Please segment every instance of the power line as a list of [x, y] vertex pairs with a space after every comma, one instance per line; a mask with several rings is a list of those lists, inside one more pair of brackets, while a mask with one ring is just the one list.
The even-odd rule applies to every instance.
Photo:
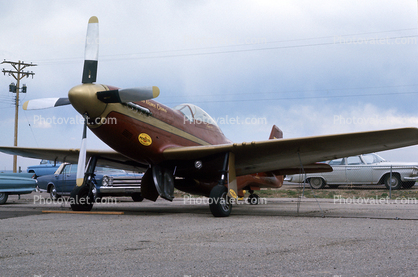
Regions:
[[[17, 82], [16, 86], [14, 83], [9, 85], [9, 91], [15, 93], [16, 93], [15, 104], [15, 116], [14, 139], [14, 146], [17, 146], [18, 138], [18, 121], [19, 93], [22, 88], [22, 93], [26, 93], [26, 87], [25, 83], [21, 89], [20, 86], [20, 80], [26, 77], [32, 76], [32, 79], [35, 73], [27, 71], [22, 71], [28, 67], [36, 66], [36, 64], [30, 63], [31, 64], [20, 61], [16, 62], [4, 60], [1, 64], [10, 64], [15, 70], [7, 70], [3, 69], [2, 71], [6, 76], [6, 72], [10, 76], [14, 77]], [[13, 157], [13, 172], [16, 173], [17, 171], [17, 157], [15, 154]]]
[[[238, 93], [228, 94], [224, 93], [220, 94], [199, 94], [187, 95], [188, 98], [194, 97], [215, 96], [233, 96], [252, 95], [257, 94], [255, 95], [268, 94], [280, 94], [295, 93], [318, 92], [340, 91], [355, 90], [381, 89], [388, 88], [394, 88], [409, 87], [418, 86], [418, 84], [410, 84], [412, 85], [408, 85], [378, 86], [363, 87], [345, 88], [337, 88], [323, 89], [301, 90], [276, 91], [263, 92], [259, 92], [255, 93], [253, 91], [251, 92]], [[166, 98], [177, 98], [182, 96], [180, 95], [168, 95], [170, 96], [166, 96]]]
[[[234, 99], [228, 100], [224, 99], [218, 100], [211, 100], [193, 101], [193, 103], [208, 103], [231, 102], [252, 102], [266, 101], [289, 100], [302, 100], [319, 99], [338, 98], [361, 97], [385, 96], [396, 95], [418, 94], [418, 91], [414, 91], [412, 92], [390, 93], [363, 94], [341, 95], [314, 96], [308, 96], [290, 97], [268, 98], [269, 99], [264, 98], [260, 99], [261, 98], [253, 99]], [[174, 102], [163, 103], [167, 105], [170, 104], [180, 104], [184, 101], [176, 101]]]
[[[102, 55], [100, 59], [102, 61], [123, 60], [130, 59], [134, 60], [143, 59], [172, 58], [179, 57], [196, 56], [220, 54], [236, 53], [271, 50], [286, 49], [321, 46], [332, 45], [350, 45], [350, 43], [338, 43], [334, 41], [332, 42], [327, 42], [306, 44], [282, 46], [266, 47], [261, 48], [241, 49], [193, 53], [158, 55], [158, 54], [182, 52], [187, 51], [195, 51], [217, 49], [246, 46], [253, 46], [253, 44], [241, 44], [221, 46], [211, 47], [191, 48], [187, 49], [167, 50], [124, 54]], [[393, 32], [398, 31], [413, 30], [417, 30], [416, 28], [410, 29], [402, 29], [390, 31], [372, 32], [353, 34], [333, 36], [327, 36], [314, 38], [298, 39], [286, 40], [267, 42], [264, 44], [270, 44], [288, 42], [302, 41], [318, 39], [326, 39], [340, 37], [358, 36], [370, 34], [376, 34]], [[83, 59], [83, 57], [78, 57], [57, 59], [39, 60], [38, 63], [50, 64], [53, 63], [73, 63]], [[391, 40], [413, 38], [417, 38], [418, 35], [411, 35], [407, 36], [387, 37], [383, 39], [387, 41]], [[141, 55], [152, 55], [157, 54], [156, 56], [150, 56], [134, 57]], [[379, 39], [373, 38], [375, 41], [376, 39], [379, 45]], [[373, 45], [373, 43], [369, 43], [369, 45]], [[365, 42], [363, 45], [367, 45]]]

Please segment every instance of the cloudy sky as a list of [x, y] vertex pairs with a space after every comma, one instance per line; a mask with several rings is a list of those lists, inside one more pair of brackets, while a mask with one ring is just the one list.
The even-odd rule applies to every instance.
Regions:
[[[162, 90], [158, 101], [169, 106], [189, 102], [199, 105], [217, 121], [227, 137], [236, 142], [267, 139], [273, 123], [282, 128], [285, 138], [384, 129], [418, 125], [418, 116], [415, 105], [418, 99], [418, 71], [417, 0], [331, 0], [186, 1], [18, 1], [1, 1], [0, 59], [36, 63], [34, 78], [21, 80], [28, 86], [28, 92], [21, 96], [21, 104], [26, 100], [45, 97], [66, 97], [68, 90], [81, 82], [86, 28], [89, 17], [95, 15], [99, 18], [101, 43], [99, 57], [98, 82], [123, 88], [154, 85]], [[80, 116], [71, 106], [33, 112], [19, 109], [19, 146], [42, 147], [79, 148], [82, 131], [82, 124], [57, 124]], [[14, 79], [8, 75], [0, 77], [0, 126], [2, 131], [0, 145], [12, 147], [14, 127], [14, 95], [8, 92], [8, 86]], [[418, 146], [380, 153], [391, 161], [417, 161]], [[104, 149], [108, 147], [89, 132], [88, 149]], [[12, 157], [0, 153], [0, 170], [12, 169]], [[20, 158], [18, 162], [23, 169], [40, 161]], [[10, 65], [3, 63], [2, 68], [11, 69]]]

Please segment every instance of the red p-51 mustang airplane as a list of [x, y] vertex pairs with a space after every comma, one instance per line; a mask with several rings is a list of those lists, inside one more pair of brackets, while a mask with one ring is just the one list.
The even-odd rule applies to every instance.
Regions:
[[[306, 172], [331, 171], [329, 166], [315, 163], [320, 161], [364, 153], [374, 152], [418, 144], [418, 129], [410, 128], [288, 139], [282, 139], [282, 132], [274, 125], [269, 140], [246, 143], [233, 143], [225, 137], [213, 119], [199, 107], [191, 104], [183, 104], [172, 109], [160, 103], [151, 100], [159, 95], [159, 89], [155, 87], [146, 87], [127, 89], [120, 89], [111, 86], [96, 84], [98, 57], [98, 17], [91, 17], [88, 24], [82, 84], [74, 87], [68, 92], [68, 98], [53, 98], [30, 100], [23, 105], [24, 110], [39, 109], [71, 104], [85, 119], [84, 130], [81, 149], [56, 149], [13, 147], [0, 147], [0, 151], [11, 154], [67, 162], [78, 162], [77, 184], [71, 195], [71, 206], [73, 210], [89, 210], [93, 207], [92, 185], [90, 181], [94, 176], [94, 169], [97, 164], [119, 167], [133, 166], [146, 171], [142, 181], [142, 197], [155, 201], [159, 196], [172, 201], [174, 188], [191, 193], [210, 197], [209, 205], [213, 216], [229, 216], [233, 205], [228, 199], [243, 196], [243, 190], [250, 190], [250, 203], [257, 203], [257, 196], [252, 191], [265, 187], [280, 188], [283, 182], [283, 175], [298, 173], [302, 166]], [[86, 151], [86, 131], [87, 125], [92, 132], [114, 150], [105, 151]], [[87, 157], [90, 161], [84, 169]]]

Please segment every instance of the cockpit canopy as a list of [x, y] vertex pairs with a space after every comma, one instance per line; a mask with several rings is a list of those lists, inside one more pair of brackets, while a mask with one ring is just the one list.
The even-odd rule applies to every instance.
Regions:
[[175, 107], [173, 108], [176, 110], [180, 111], [185, 117], [185, 118], [191, 122], [200, 123], [205, 123], [213, 125], [219, 128], [219, 127], [216, 122], [209, 114], [199, 107], [195, 105], [191, 104], [182, 104]]

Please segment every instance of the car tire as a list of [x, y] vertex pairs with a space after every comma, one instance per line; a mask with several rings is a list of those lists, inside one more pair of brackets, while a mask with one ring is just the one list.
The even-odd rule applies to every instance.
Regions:
[[314, 178], [310, 178], [309, 181], [310, 186], [314, 189], [322, 189], [325, 185], [325, 183], [323, 179], [318, 177], [312, 177]]
[[144, 198], [140, 193], [136, 193], [131, 196], [133, 201], [136, 202], [142, 202]]
[[59, 196], [55, 186], [53, 183], [51, 186], [50, 184], [50, 188], [49, 190], [50, 194], [50, 198], [53, 200], [56, 200], [61, 197]]
[[408, 181], [406, 182], [402, 182], [402, 187], [406, 189], [412, 188], [415, 184], [415, 181]]
[[5, 204], [8, 198], [8, 193], [2, 192], [4, 193], [0, 193], [0, 205]]
[[390, 181], [390, 175], [388, 174], [385, 178], [384, 183], [387, 189], [390, 189], [390, 186], [392, 190], [397, 190], [401, 188], [402, 184], [402, 183], [398, 175], [397, 174], [393, 174], [392, 177], [393, 183], [391, 186]]

